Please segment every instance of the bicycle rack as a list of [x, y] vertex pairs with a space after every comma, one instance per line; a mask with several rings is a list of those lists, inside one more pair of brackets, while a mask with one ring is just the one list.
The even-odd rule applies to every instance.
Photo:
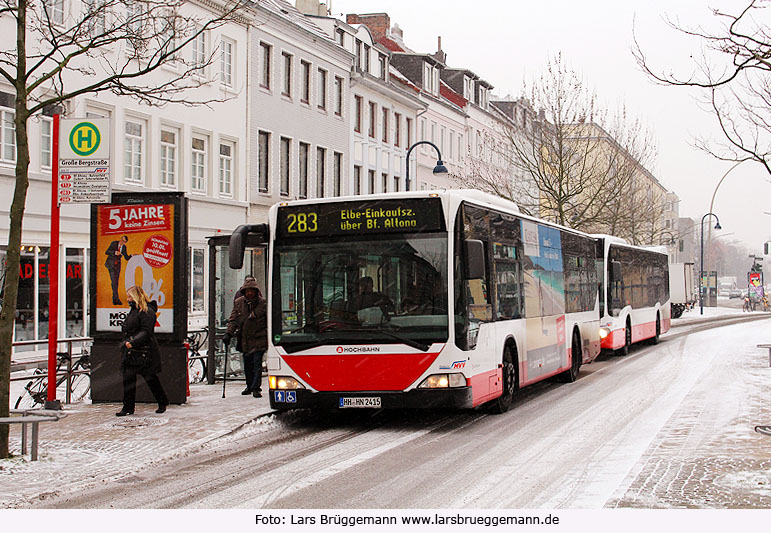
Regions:
[[64, 412], [41, 409], [36, 409], [20, 410], [12, 409], [10, 413], [22, 416], [15, 416], [0, 418], [0, 424], [21, 424], [21, 454], [26, 456], [27, 450], [27, 426], [32, 424], [31, 439], [31, 461], [38, 461], [39, 423], [43, 422], [56, 421], [66, 416]]

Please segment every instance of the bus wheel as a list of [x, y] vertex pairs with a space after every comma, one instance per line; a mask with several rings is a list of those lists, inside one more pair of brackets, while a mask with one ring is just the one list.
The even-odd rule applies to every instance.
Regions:
[[492, 402], [493, 411], [497, 413], [505, 413], [510, 408], [514, 394], [518, 388], [518, 363], [516, 355], [516, 351], [511, 345], [507, 345], [504, 350], [502, 366], [503, 391], [502, 395]]
[[578, 331], [574, 331], [571, 348], [571, 366], [569, 370], [562, 373], [559, 377], [562, 382], [571, 383], [577, 380], [580, 372], [580, 368], [582, 364], [582, 350], [580, 337]]
[[632, 338], [631, 319], [627, 318], [625, 329], [625, 343], [623, 347], [616, 352], [620, 355], [628, 355], [629, 353], [632, 342]]
[[655, 330], [655, 334], [653, 338], [651, 340], [651, 344], [658, 344], [660, 340], [661, 327], [659, 314], [657, 312]]

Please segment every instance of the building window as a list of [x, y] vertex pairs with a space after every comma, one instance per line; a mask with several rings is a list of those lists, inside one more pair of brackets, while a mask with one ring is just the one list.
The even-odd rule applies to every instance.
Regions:
[[383, 173], [381, 174], [382, 182], [382, 192], [385, 193], [389, 191], [387, 191], [388, 181], [388, 175], [387, 173]]
[[336, 32], [336, 42], [341, 46], [345, 45], [344, 44], [345, 31], [337, 27]]
[[[58, 25], [64, 25], [64, 0], [45, 0], [43, 4], [47, 16], [51, 23]], [[17, 2], [11, 2], [12, 6]]]
[[411, 148], [412, 142], [412, 124], [413, 120], [411, 118], [407, 118], [405, 119], [406, 125], [406, 141], [405, 148], [409, 149], [410, 146]]
[[[195, 37], [192, 42], [192, 68], [197, 69], [203, 69], [206, 64], [206, 32], [203, 31]], [[202, 74], [202, 72], [198, 72], [198, 74]]]
[[16, 162], [16, 157], [15, 124], [15, 112], [0, 108], [0, 145], [2, 148], [0, 151], [0, 160], [7, 162]]
[[342, 163], [343, 153], [334, 152], [334, 166], [333, 170], [334, 174], [334, 196], [342, 196]]
[[327, 103], [327, 71], [320, 68], [318, 70], [318, 109], [326, 109]]
[[426, 118], [425, 120], [424, 118], [420, 120], [420, 132], [419, 141], [423, 141], [428, 140], [426, 136]]
[[430, 139], [432, 143], [436, 144], [437, 140], [436, 138], [437, 134], [437, 126], [436, 122], [432, 121], [430, 127], [430, 135], [431, 135]]
[[326, 169], [326, 149], [322, 148], [317, 148], [316, 170], [317, 180], [317, 197], [322, 199], [325, 195]]
[[260, 76], [259, 80], [260, 86], [269, 89], [271, 88], [271, 66], [272, 46], [266, 43], [260, 43], [261, 61], [262, 67], [260, 70]]
[[126, 182], [143, 183], [143, 159], [144, 155], [143, 144], [144, 125], [140, 122], [127, 120], [125, 124], [124, 135], [124, 177]]
[[160, 149], [160, 186], [174, 187], [176, 183], [176, 133], [172, 131], [161, 130]]
[[373, 102], [369, 102], [369, 128], [368, 132], [370, 137], [375, 138], [376, 132], [376, 104]]
[[385, 55], [381, 54], [379, 54], [379, 58], [380, 76], [381, 79], [386, 80], [387, 78], [387, 60]]
[[306, 143], [300, 142], [298, 154], [299, 158], [299, 198], [307, 198], [308, 192], [308, 181], [309, 159], [309, 151], [310, 145]]
[[382, 110], [382, 143], [388, 143], [389, 137], [389, 113], [390, 113], [389, 109], [384, 107]]
[[292, 55], [286, 52], [282, 52], [282, 66], [283, 72], [282, 95], [286, 96], [291, 97], [292, 82]]
[[463, 136], [460, 132], [458, 135], [457, 144], [457, 158], [460, 162], [463, 158], [462, 145], [463, 147]]
[[355, 131], [361, 133], [362, 129], [361, 130], [362, 122], [362, 106], [363, 102], [362, 97], [357, 95], [355, 98], [355, 108], [354, 127]]
[[363, 68], [364, 72], [369, 73], [371, 73], [370, 68], [370, 51], [371, 47], [369, 45], [365, 44], [363, 46], [363, 56], [364, 64]]
[[86, 15], [89, 19], [89, 35], [93, 37], [103, 35], [106, 30], [106, 22], [107, 0], [86, 0]]
[[334, 111], [337, 116], [342, 116], [343, 102], [343, 78], [335, 76], [334, 89], [335, 90], [334, 97]]
[[394, 192], [399, 192], [400, 190], [400, 179], [398, 176], [394, 176]]
[[223, 38], [221, 44], [221, 80], [222, 84], [228, 87], [233, 87], [233, 62], [235, 45], [233, 41]]
[[280, 141], [280, 194], [287, 196], [289, 195], [290, 185], [290, 160], [291, 152], [290, 148], [291, 140], [287, 138], [282, 137]]
[[206, 140], [201, 137], [193, 137], [191, 144], [191, 190], [198, 192], [206, 192]]
[[51, 168], [52, 164], [52, 128], [53, 122], [51, 118], [43, 116], [41, 119], [41, 166], [45, 168]]
[[455, 136], [455, 132], [452, 130], [450, 130], [449, 138], [449, 142], [448, 149], [449, 147], [448, 159], [450, 160], [454, 160], [454, 150]]
[[258, 132], [258, 155], [259, 159], [258, 164], [258, 188], [259, 192], [267, 193], [269, 189], [269, 167], [270, 133], [262, 131]]
[[372, 169], [368, 169], [368, 183], [369, 187], [368, 191], [371, 195], [375, 193], [376, 179], [376, 171]]
[[308, 104], [310, 97], [310, 71], [311, 65], [307, 62], [301, 59], [301, 92], [300, 99], [302, 103]]
[[233, 191], [233, 164], [234, 146], [230, 143], [221, 143], [219, 151], [220, 156], [219, 165], [219, 192], [221, 196], [232, 197]]
[[443, 153], [445, 152], [446, 126], [441, 126], [440, 129], [440, 143], [439, 141], [440, 152]]
[[361, 195], [361, 175], [362, 167], [355, 164], [354, 169], [354, 195]]
[[394, 113], [394, 145], [397, 147], [401, 146], [401, 113]]

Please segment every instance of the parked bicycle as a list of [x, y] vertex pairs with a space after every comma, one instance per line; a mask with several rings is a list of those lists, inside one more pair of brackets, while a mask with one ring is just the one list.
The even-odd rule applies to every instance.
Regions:
[[[57, 353], [56, 381], [57, 397], [66, 397], [68, 376], [71, 376], [70, 387], [70, 403], [80, 402], [90, 393], [90, 361], [88, 353], [85, 348], [83, 352], [71, 367], [71, 373], [67, 374], [67, 366], [70, 356], [67, 352]], [[44, 405], [47, 399], [48, 383], [48, 372], [44, 369], [37, 368], [34, 372], [32, 378], [24, 387], [24, 391], [18, 398], [15, 404], [14, 409], [30, 409]]]
[[189, 383], [193, 384], [202, 382], [206, 378], [207, 372], [206, 357], [200, 353], [201, 348], [205, 346], [208, 338], [208, 327], [202, 330], [190, 332], [187, 337], [187, 342], [189, 347], [188, 358], [188, 371]]

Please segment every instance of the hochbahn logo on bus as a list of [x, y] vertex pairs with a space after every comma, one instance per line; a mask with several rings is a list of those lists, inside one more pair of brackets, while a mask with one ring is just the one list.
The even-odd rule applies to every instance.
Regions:
[[380, 347], [374, 346], [348, 346], [344, 347], [339, 345], [336, 349], [337, 353], [341, 354], [344, 353], [375, 353], [381, 351]]

